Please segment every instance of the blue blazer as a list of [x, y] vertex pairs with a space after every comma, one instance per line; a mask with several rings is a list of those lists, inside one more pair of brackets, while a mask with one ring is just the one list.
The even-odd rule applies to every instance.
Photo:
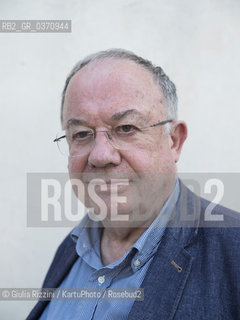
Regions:
[[[214, 209], [212, 214], [224, 214], [224, 222], [204, 222], [205, 211], [209, 204], [207, 200], [198, 197], [194, 194], [181, 183], [180, 188], [180, 195], [173, 216], [164, 234], [160, 245], [149, 268], [146, 276], [141, 286], [144, 290], [144, 301], [135, 301], [127, 319], [134, 320], [173, 320], [240, 320], [240, 214], [218, 205]], [[75, 250], [75, 244], [68, 235], [58, 249], [43, 284], [44, 288], [57, 288], [68, 273], [78, 257]], [[49, 301], [39, 301], [29, 315], [26, 320], [35, 320], [39, 318]], [[183, 215], [188, 222], [182, 223]], [[194, 221], [185, 217], [195, 217]]]

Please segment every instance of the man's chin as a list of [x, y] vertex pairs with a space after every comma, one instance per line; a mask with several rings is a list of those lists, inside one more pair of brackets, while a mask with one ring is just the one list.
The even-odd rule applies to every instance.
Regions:
[[121, 228], [134, 228], [148, 224], [149, 221], [153, 221], [155, 217], [153, 217], [153, 212], [149, 210], [144, 210], [141, 204], [131, 203], [121, 203], [116, 206], [110, 205], [108, 206], [105, 202], [105, 206], [100, 207], [95, 205], [93, 206], [89, 206], [88, 214], [89, 218], [95, 221], [100, 221], [104, 227]]
[[125, 183], [119, 182], [108, 182], [101, 184], [97, 184], [93, 185], [94, 190], [97, 195], [101, 197], [104, 196], [108, 196], [120, 194], [127, 192], [130, 186], [129, 185], [130, 182], [129, 181]]

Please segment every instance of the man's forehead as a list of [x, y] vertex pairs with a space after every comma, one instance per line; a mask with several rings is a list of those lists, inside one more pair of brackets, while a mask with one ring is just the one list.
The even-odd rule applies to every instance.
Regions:
[[138, 108], [142, 113], [144, 111], [148, 113], [157, 106], [159, 112], [161, 105], [165, 105], [165, 99], [160, 87], [157, 84], [152, 74], [146, 69], [132, 61], [127, 60], [105, 59], [107, 60], [93, 62], [79, 70], [73, 77], [70, 82], [66, 93], [65, 102], [65, 114], [66, 108], [70, 111], [82, 108], [86, 106], [90, 110], [92, 105], [104, 107], [112, 106], [115, 112], [117, 108], [124, 109]]
[[91, 87], [100, 88], [106, 82], [110, 89], [114, 90], [114, 86], [118, 86], [122, 87], [126, 85], [125, 89], [136, 90], [139, 88], [144, 89], [144, 87], [150, 89], [159, 93], [159, 90], [161, 93], [161, 88], [157, 84], [155, 79], [152, 73], [148, 70], [142, 66], [132, 61], [125, 59], [116, 59], [105, 58], [107, 59], [92, 62], [88, 64], [78, 71], [71, 79], [67, 89], [67, 93], [71, 89], [81, 89], [80, 86], [87, 90], [89, 86]]

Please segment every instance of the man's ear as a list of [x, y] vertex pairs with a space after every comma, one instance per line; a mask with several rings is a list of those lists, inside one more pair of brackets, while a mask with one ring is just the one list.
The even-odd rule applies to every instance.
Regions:
[[171, 141], [171, 148], [172, 150], [175, 163], [177, 163], [179, 159], [181, 152], [182, 147], [187, 137], [187, 127], [185, 122], [183, 121], [177, 121], [172, 124], [172, 125], [170, 133]]

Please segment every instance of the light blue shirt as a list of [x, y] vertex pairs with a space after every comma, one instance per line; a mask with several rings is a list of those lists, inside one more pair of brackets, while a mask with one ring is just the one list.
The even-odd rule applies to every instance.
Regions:
[[[99, 222], [91, 221], [87, 214], [79, 225], [71, 233], [72, 238], [76, 243], [76, 251], [79, 256], [66, 277], [61, 284], [59, 288], [82, 288], [95, 289], [140, 288], [145, 276], [159, 245], [167, 223], [172, 212], [176, 204], [179, 194], [179, 182], [177, 181], [174, 189], [159, 214], [149, 227], [135, 243], [129, 251], [125, 253], [123, 257], [117, 261], [105, 266], [102, 264], [100, 254], [100, 243], [102, 228], [99, 228]], [[51, 300], [41, 316], [40, 320], [53, 320], [58, 319], [65, 320], [69, 319], [74, 320], [114, 320], [126, 320], [134, 302], [134, 300]]]

